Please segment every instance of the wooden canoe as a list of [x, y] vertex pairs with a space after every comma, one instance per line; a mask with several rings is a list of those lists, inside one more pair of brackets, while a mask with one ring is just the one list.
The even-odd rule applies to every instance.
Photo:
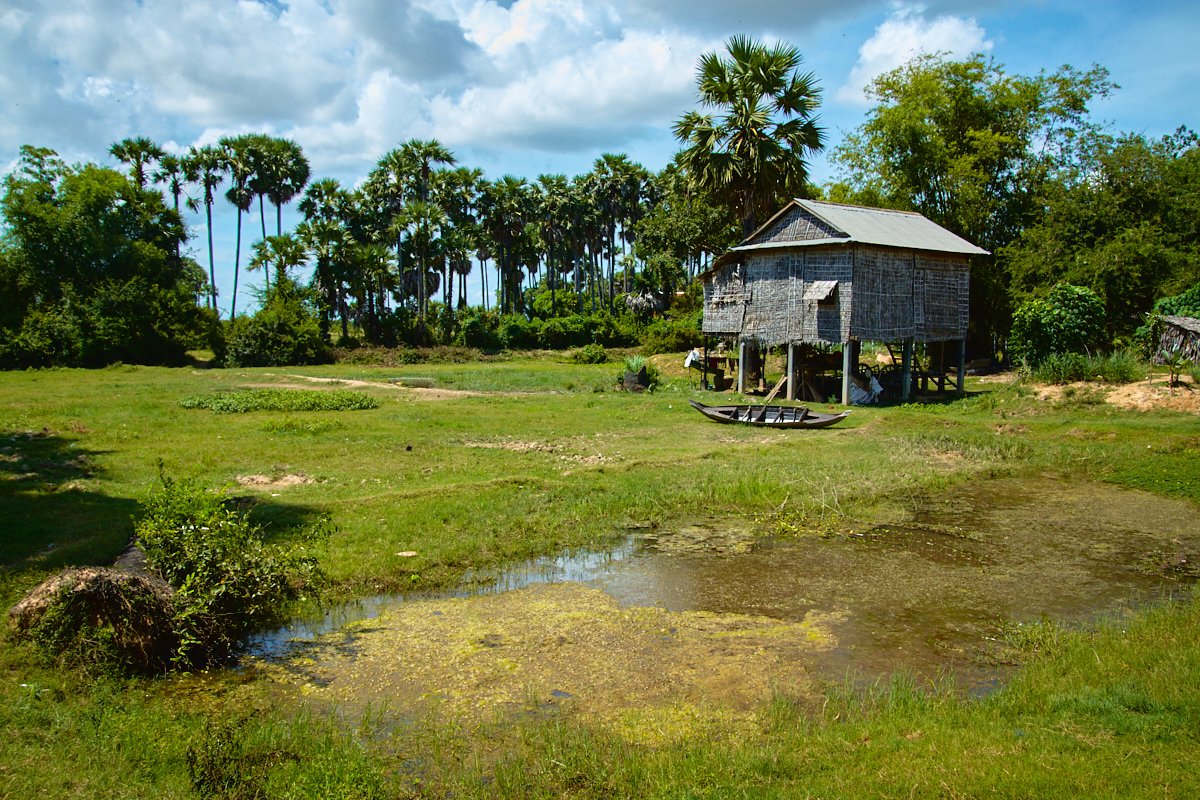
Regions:
[[748, 405], [708, 406], [693, 400], [688, 401], [697, 410], [713, 421], [720, 423], [735, 423], [774, 428], [822, 428], [835, 424], [848, 416], [850, 412], [846, 411], [838, 414], [828, 414], [812, 411], [804, 407], [798, 407], [774, 405]]

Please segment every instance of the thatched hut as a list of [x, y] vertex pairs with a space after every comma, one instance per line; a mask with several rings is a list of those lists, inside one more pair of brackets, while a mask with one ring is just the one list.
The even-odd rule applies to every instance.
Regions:
[[[919, 214], [798, 199], [790, 203], [733, 250], [720, 257], [704, 275], [704, 334], [737, 341], [742, 355], [749, 345], [764, 347], [788, 345], [788, 398], [796, 398], [796, 345], [842, 345], [842, 401], [849, 404], [850, 382], [862, 340], [903, 345], [903, 396], [909, 395], [913, 343], [958, 342], [958, 388], [961, 392], [969, 294], [969, 257], [988, 253]], [[744, 367], [739, 366], [739, 389], [744, 390]]]
[[1184, 360], [1194, 363], [1200, 364], [1200, 318], [1166, 315], [1161, 317], [1162, 329], [1155, 358], [1158, 363], [1163, 363], [1170, 354], [1176, 353]]

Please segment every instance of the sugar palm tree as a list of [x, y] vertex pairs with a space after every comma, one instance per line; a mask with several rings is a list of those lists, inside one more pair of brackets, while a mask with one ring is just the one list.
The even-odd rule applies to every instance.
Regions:
[[523, 179], [507, 175], [496, 181], [485, 184], [481, 193], [480, 210], [484, 229], [494, 245], [494, 256], [497, 266], [501, 312], [516, 311], [519, 302], [522, 264], [526, 260], [527, 238], [526, 223], [532, 216], [530, 187]]
[[265, 164], [266, 178], [263, 182], [264, 193], [276, 208], [277, 236], [282, 234], [282, 205], [291, 201], [303, 190], [310, 177], [310, 165], [299, 144], [290, 139], [274, 138], [267, 145]]
[[[181, 207], [181, 198], [188, 179], [183, 158], [170, 154], [163, 154], [158, 160], [158, 169], [153, 173], [152, 178], [154, 182], [164, 184], [172, 195], [175, 214], [180, 217]], [[180, 260], [179, 244], [178, 240], [175, 244], [174, 256], [176, 263]]]
[[[287, 270], [303, 265], [307, 262], [308, 252], [303, 242], [296, 234], [289, 234], [269, 236], [254, 244], [252, 257], [247, 266], [248, 272], [262, 268], [264, 272], [275, 271], [277, 284], [288, 277]], [[268, 280], [266, 291], [270, 292]]]
[[[216, 313], [217, 307], [212, 226], [212, 208], [216, 188], [223, 182], [225, 167], [225, 156], [221, 149], [211, 146], [206, 146], [201, 148], [191, 147], [184, 161], [184, 168], [188, 181], [199, 184], [203, 191], [203, 201], [205, 209], [209, 255], [210, 303], [212, 310]], [[188, 205], [193, 210], [198, 210], [196, 202], [189, 198]]]
[[814, 76], [797, 72], [802, 59], [796, 48], [781, 43], [769, 48], [747, 36], [733, 36], [726, 44], [728, 59], [713, 51], [702, 55], [698, 66], [697, 79], [701, 106], [719, 110], [719, 116], [690, 111], [674, 124], [674, 135], [684, 146], [679, 158], [692, 180], [728, 205], [740, 218], [744, 235], [750, 234], [783, 197], [794, 196], [803, 190], [807, 177], [808, 157], [823, 148], [823, 132], [813, 116], [821, 95]]
[[138, 188], [144, 190], [147, 183], [147, 171], [151, 163], [159, 160], [164, 154], [164, 150], [147, 137], [125, 138], [110, 146], [109, 153], [122, 162], [129, 165], [131, 178]]
[[237, 229], [235, 249], [234, 281], [231, 299], [230, 318], [235, 316], [240, 263], [240, 249], [242, 230], [242, 214], [249, 212], [255, 195], [251, 184], [254, 173], [253, 151], [254, 145], [254, 134], [235, 137], [225, 137], [218, 141], [223, 153], [225, 166], [230, 176], [231, 186], [226, 192], [226, 199], [237, 209]]

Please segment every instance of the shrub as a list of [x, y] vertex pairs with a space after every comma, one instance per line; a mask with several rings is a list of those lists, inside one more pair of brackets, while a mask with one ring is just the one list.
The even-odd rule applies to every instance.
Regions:
[[576, 315], [565, 317], [556, 317], [548, 319], [542, 322], [539, 334], [539, 344], [546, 349], [563, 349], [585, 345], [591, 342], [591, 335], [584, 317]]
[[227, 367], [283, 366], [326, 363], [332, 359], [332, 354], [327, 344], [322, 339], [318, 317], [308, 306], [304, 292], [291, 280], [281, 276], [273, 287], [262, 308], [251, 317], [238, 317], [229, 322], [224, 341], [220, 351], [216, 353], [218, 362]]
[[531, 321], [519, 315], [504, 315], [500, 320], [498, 333], [501, 343], [505, 348], [515, 350], [530, 349], [537, 348], [539, 341], [540, 321]]
[[637, 344], [639, 340], [635, 322], [631, 315], [615, 316], [606, 310], [601, 310], [588, 316], [588, 322], [593, 342], [609, 347], [629, 347]]
[[500, 350], [502, 346], [501, 338], [497, 329], [497, 322], [494, 316], [485, 312], [465, 318], [462, 322], [456, 338], [456, 344], [489, 352], [494, 352]]
[[571, 360], [576, 363], [587, 364], [598, 364], [607, 363], [608, 359], [608, 354], [603, 345], [597, 344], [589, 344], [572, 353]]
[[1015, 313], [1008, 343], [1008, 355], [1013, 362], [1035, 367], [1052, 354], [1082, 353], [1097, 350], [1103, 344], [1105, 316], [1103, 302], [1092, 290], [1067, 284], [1059, 284], [1052, 289], [1046, 298], [1037, 298], [1024, 302]]
[[162, 476], [162, 486], [142, 503], [142, 516], [135, 529], [139, 548], [145, 553], [148, 564], [174, 588], [175, 631], [180, 644], [173, 660], [182, 667], [196, 667], [224, 658], [232, 651], [237, 636], [280, 618], [288, 606], [320, 583], [322, 577], [315, 559], [299, 547], [266, 544], [259, 529], [249, 521], [245, 512], [229, 504], [221, 493], [212, 492], [188, 480], [175, 480]]
[[694, 313], [677, 320], [663, 318], [656, 320], [646, 327], [641, 350], [648, 355], [663, 353], [673, 353], [686, 351], [702, 344], [702, 336], [700, 328], [700, 313]]

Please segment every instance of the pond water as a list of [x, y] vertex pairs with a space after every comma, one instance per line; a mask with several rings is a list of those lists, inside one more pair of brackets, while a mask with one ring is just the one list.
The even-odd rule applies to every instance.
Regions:
[[898, 670], [928, 681], [947, 674], [967, 691], [986, 691], [1003, 677], [1013, 654], [1003, 643], [1005, 625], [1044, 618], [1080, 622], [1182, 591], [1200, 565], [1200, 538], [1192, 505], [1102, 484], [1045, 479], [988, 481], [921, 502], [910, 518], [892, 525], [789, 538], [761, 539], [749, 521], [735, 518], [683, 520], [668, 529], [634, 531], [612, 552], [562, 555], [489, 576], [474, 576], [485, 587], [434, 596], [374, 598], [336, 610], [321, 621], [295, 624], [254, 639], [248, 663], [274, 676], [287, 690], [346, 709], [387, 707], [405, 714], [430, 712], [477, 718], [511, 710], [566, 707], [616, 723], [626, 731], [662, 730], [669, 719], [744, 713], [777, 691], [815, 699], [823, 683], [884, 678]]

